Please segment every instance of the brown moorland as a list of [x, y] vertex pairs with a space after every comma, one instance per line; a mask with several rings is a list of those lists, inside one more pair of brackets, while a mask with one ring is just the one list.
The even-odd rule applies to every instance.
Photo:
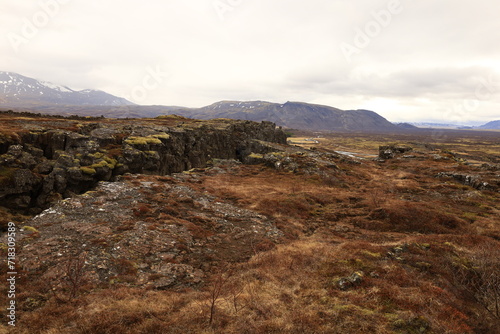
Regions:
[[[67, 285], [36, 279], [38, 273], [24, 273], [18, 284], [18, 322], [15, 329], [3, 324], [0, 331], [12, 333], [384, 333], [498, 333], [500, 329], [500, 207], [499, 182], [500, 136], [496, 132], [447, 131], [390, 135], [294, 133], [292, 140], [312, 149], [286, 152], [272, 159], [257, 159], [253, 166], [227, 161], [213, 161], [209, 167], [170, 176], [124, 176], [122, 181], [138, 200], [135, 206], [122, 209], [131, 216], [118, 225], [95, 222], [111, 229], [107, 238], [94, 237], [91, 251], [113, 248], [121, 235], [135, 231], [138, 220], [144, 223], [150, 233], [163, 233], [174, 225], [186, 233], [185, 240], [178, 239], [178, 253], [164, 261], [203, 270], [203, 278], [195, 284], [178, 284], [162, 290], [133, 283], [142, 270], [131, 258], [116, 258], [119, 280], [104, 283], [90, 280], [91, 263], [79, 254], [59, 279]], [[277, 239], [267, 236], [235, 238], [233, 232], [221, 227], [221, 218], [240, 230], [257, 225], [258, 218], [275, 226], [281, 233]], [[376, 162], [379, 146], [389, 144], [410, 146], [412, 151]], [[33, 232], [22, 241], [27, 245], [40, 245], [44, 228], [66, 235], [55, 226], [37, 227], [42, 236]], [[97, 212], [107, 204], [88, 192], [94, 204], [90, 209]], [[232, 216], [228, 208], [247, 210], [243, 216]], [[8, 219], [21, 223], [27, 218], [14, 213]], [[7, 289], [3, 285], [0, 293], [1, 303], [5, 305]], [[340, 151], [354, 153], [355, 158], [336, 153]], [[222, 228], [225, 238], [216, 239]], [[153, 282], [161, 276], [149, 275]]]

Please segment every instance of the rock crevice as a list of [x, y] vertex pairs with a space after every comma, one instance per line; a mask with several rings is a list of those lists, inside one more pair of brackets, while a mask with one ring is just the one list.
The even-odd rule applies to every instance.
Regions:
[[78, 122], [73, 129], [58, 129], [36, 126], [19, 134], [9, 141], [3, 140], [4, 154], [0, 155], [0, 201], [6, 206], [17, 209], [46, 208], [56, 200], [89, 190], [99, 181], [112, 181], [116, 176], [128, 173], [139, 173], [153, 175], [164, 175], [206, 166], [208, 162], [214, 159], [237, 159], [243, 162], [250, 153], [267, 153], [270, 149], [266, 142], [286, 144], [286, 134], [269, 121], [259, 123], [247, 121], [221, 120], [202, 122], [190, 120], [185, 123], [180, 121], [167, 126], [150, 122], [138, 122], [133, 125], [116, 122]]

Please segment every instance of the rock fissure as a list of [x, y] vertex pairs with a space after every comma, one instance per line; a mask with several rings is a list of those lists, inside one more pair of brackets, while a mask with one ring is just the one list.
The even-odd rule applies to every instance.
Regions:
[[267, 143], [286, 144], [286, 134], [269, 121], [259, 123], [247, 121], [217, 120], [206, 122], [185, 119], [163, 125], [161, 121], [148, 123], [142, 120], [133, 125], [125, 125], [118, 121], [94, 123], [90, 122], [62, 122], [54, 124], [64, 129], [41, 128], [39, 123], [26, 123], [16, 136], [0, 139], [4, 154], [0, 154], [0, 200], [4, 206], [17, 209], [44, 209], [57, 200], [90, 190], [100, 181], [113, 181], [118, 176], [128, 173], [137, 174], [164, 175], [204, 167], [214, 159], [237, 159], [242, 161], [253, 152], [264, 153], [277, 149]]

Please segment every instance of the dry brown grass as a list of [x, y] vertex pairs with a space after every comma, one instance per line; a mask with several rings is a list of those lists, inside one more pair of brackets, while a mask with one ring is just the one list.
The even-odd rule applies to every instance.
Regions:
[[[367, 161], [362, 166], [339, 162], [339, 170], [328, 174], [341, 182], [326, 182], [323, 177], [280, 172], [259, 166], [227, 167], [227, 173], [200, 176], [200, 182], [189, 185], [207, 192], [219, 201], [232, 203], [268, 216], [288, 237], [281, 245], [268, 242], [256, 243], [250, 260], [232, 264], [220, 263], [220, 270], [207, 273], [204, 285], [179, 291], [158, 291], [126, 287], [126, 282], [110, 289], [94, 290], [67, 303], [56, 299], [40, 287], [25, 288], [19, 302], [26, 304], [29, 297], [38, 296], [45, 302], [20, 310], [21, 318], [16, 333], [303, 333], [495, 333], [498, 322], [473, 294], [477, 276], [475, 263], [485, 264], [478, 259], [491, 259], [481, 252], [481, 245], [490, 245], [496, 249], [500, 247], [498, 193], [479, 191], [467, 186], [435, 179], [438, 172], [455, 168], [456, 161], [421, 160], [389, 162], [383, 165]], [[213, 234], [212, 221], [192, 212], [193, 201], [176, 201], [161, 195], [160, 189], [148, 199], [160, 203], [161, 209], [153, 209], [146, 203], [137, 204], [135, 219], [151, 220], [151, 226], [160, 231], [164, 222], [185, 226], [194, 238], [205, 239]], [[340, 288], [339, 281], [358, 272], [363, 280], [345, 289]], [[121, 258], [121, 276], [134, 275], [134, 265]], [[457, 281], [457, 264], [468, 265], [462, 275], [469, 280]], [[365, 136], [358, 146], [368, 149], [374, 145]], [[163, 181], [170, 184], [180, 182], [164, 176]], [[469, 172], [471, 167], [462, 165], [463, 172]]]
[[379, 231], [414, 232], [429, 234], [458, 233], [468, 233], [468, 228], [467, 223], [453, 215], [443, 213], [424, 203], [413, 203], [399, 200], [397, 201], [392, 201], [378, 209], [372, 211], [369, 217], [371, 221], [361, 225], [362, 227]]
[[[453, 275], [439, 264], [444, 255], [457, 252], [456, 248], [442, 239], [433, 238], [429, 244], [411, 242], [401, 255], [405, 260], [388, 259], [385, 254], [395, 246], [381, 245], [360, 241], [335, 244], [309, 238], [284, 245], [253, 257], [248, 263], [227, 269], [214, 276], [214, 281], [208, 282], [202, 290], [186, 290], [182, 292], [162, 292], [123, 288], [94, 292], [73, 303], [48, 302], [42, 307], [24, 314], [20, 333], [37, 333], [49, 328], [55, 333], [240, 333], [378, 333], [411, 332], [421, 327], [429, 328], [424, 333], [473, 333], [470, 326], [474, 321], [457, 294], [448, 285], [447, 275]], [[337, 288], [337, 279], [362, 270], [365, 276], [361, 285], [344, 291]], [[430, 267], [419, 267], [414, 256], [429, 261]], [[214, 305], [214, 283], [218, 288]], [[219, 280], [221, 274], [225, 281]]]
[[220, 176], [208, 177], [204, 180], [203, 186], [211, 193], [222, 199], [232, 201], [236, 204], [274, 218], [281, 229], [289, 236], [296, 236], [308, 229], [308, 221], [319, 216], [326, 216], [332, 220], [336, 219], [337, 208], [342, 203], [349, 203], [352, 194], [348, 191], [335, 191], [331, 184], [323, 182], [322, 178], [314, 175], [310, 176], [290, 173], [279, 173], [257, 166], [243, 166], [241, 173]]

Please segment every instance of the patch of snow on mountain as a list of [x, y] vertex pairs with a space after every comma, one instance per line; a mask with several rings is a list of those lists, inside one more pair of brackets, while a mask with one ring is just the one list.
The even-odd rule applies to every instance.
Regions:
[[72, 92], [74, 91], [69, 88], [64, 86], [57, 85], [50, 82], [42, 82], [40, 83], [46, 87], [56, 90], [60, 91], [61, 92]]

